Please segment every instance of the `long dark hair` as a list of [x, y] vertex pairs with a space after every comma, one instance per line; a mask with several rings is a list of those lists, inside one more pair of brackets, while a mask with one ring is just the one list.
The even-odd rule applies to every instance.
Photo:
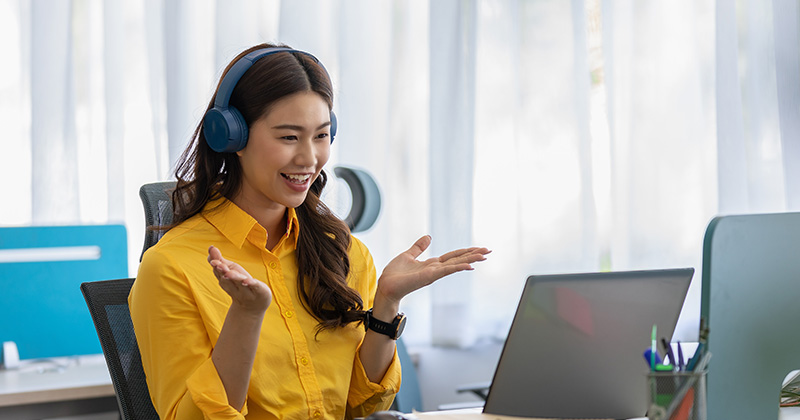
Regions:
[[[363, 319], [363, 302], [359, 294], [347, 285], [347, 279], [350, 269], [348, 251], [350, 244], [350, 231], [347, 225], [333, 214], [320, 198], [327, 181], [327, 175], [323, 170], [311, 186], [306, 199], [296, 210], [300, 226], [296, 254], [298, 269], [298, 287], [302, 302], [319, 321], [319, 329], [340, 327]], [[249, 127], [267, 113], [275, 102], [284, 97], [295, 93], [313, 91], [320, 95], [332, 109], [333, 101], [332, 84], [325, 69], [306, 54], [294, 52], [281, 52], [268, 55], [258, 60], [243, 75], [232, 92], [230, 104], [240, 112]], [[242, 170], [237, 153], [217, 153], [209, 147], [203, 134], [203, 121], [199, 122], [189, 145], [180, 158], [176, 170], [177, 185], [173, 193], [173, 227], [201, 212], [208, 202], [221, 196], [231, 199], [240, 191], [242, 180]], [[276, 47], [276, 45], [261, 44], [248, 49], [239, 54], [226, 68], [223, 77], [237, 60], [249, 53], [260, 49]], [[216, 92], [208, 107], [213, 108]]]

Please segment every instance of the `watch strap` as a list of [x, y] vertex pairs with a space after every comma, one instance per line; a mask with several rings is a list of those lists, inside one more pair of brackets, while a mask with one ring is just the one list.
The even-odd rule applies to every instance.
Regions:
[[391, 323], [385, 322], [377, 319], [373, 317], [373, 309], [369, 309], [366, 314], [364, 322], [365, 326], [365, 330], [371, 330], [389, 337], [396, 340], [402, 332], [401, 323], [404, 319], [404, 314], [398, 313], [392, 321]]

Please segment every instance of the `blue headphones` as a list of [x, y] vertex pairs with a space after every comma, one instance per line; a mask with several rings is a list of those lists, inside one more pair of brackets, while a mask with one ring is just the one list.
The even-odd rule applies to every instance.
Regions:
[[[206, 112], [203, 121], [203, 131], [207, 143], [214, 151], [222, 153], [232, 153], [243, 149], [247, 143], [249, 132], [248, 127], [241, 113], [235, 108], [228, 104], [235, 86], [247, 70], [258, 60], [268, 55], [283, 52], [295, 52], [304, 54], [311, 58], [327, 72], [321, 62], [315, 57], [309, 53], [288, 48], [266, 48], [254, 51], [244, 56], [235, 63], [226, 74], [221, 82], [217, 92], [213, 108]], [[329, 129], [332, 143], [337, 129], [337, 121], [335, 115], [331, 110], [330, 115], [331, 124]]]

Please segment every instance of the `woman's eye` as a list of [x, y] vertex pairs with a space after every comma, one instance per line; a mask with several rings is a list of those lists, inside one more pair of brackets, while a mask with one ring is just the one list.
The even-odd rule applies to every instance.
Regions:
[[280, 139], [287, 140], [297, 140], [297, 136], [291, 135], [287, 136], [280, 137], [282, 138]]
[[321, 133], [316, 137], [319, 139], [323, 139], [328, 137], [330, 135], [327, 133]]

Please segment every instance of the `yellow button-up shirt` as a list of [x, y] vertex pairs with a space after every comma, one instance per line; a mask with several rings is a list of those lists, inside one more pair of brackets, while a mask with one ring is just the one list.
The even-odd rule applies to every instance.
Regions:
[[[267, 233], [251, 216], [225, 198], [208, 204], [204, 211], [168, 231], [160, 241], [145, 253], [129, 298], [131, 314], [152, 400], [161, 419], [338, 419], [364, 416], [373, 411], [388, 409], [401, 382], [400, 364], [396, 354], [381, 383], [369, 382], [358, 354], [365, 332], [361, 323], [317, 332], [318, 321], [306, 310], [299, 297], [295, 251], [300, 226], [294, 209], [288, 209], [288, 230], [272, 251], [266, 249]], [[224, 387], [210, 358], [232, 300], [220, 287], [206, 258], [209, 245], [217, 246], [225, 258], [238, 263], [254, 277], [265, 282], [272, 290], [273, 300], [265, 314], [245, 405], [241, 412], [228, 405]], [[377, 282], [375, 267], [369, 250], [357, 238], [352, 238], [349, 254], [351, 267], [347, 283], [360, 294], [366, 308], [372, 307]]]

